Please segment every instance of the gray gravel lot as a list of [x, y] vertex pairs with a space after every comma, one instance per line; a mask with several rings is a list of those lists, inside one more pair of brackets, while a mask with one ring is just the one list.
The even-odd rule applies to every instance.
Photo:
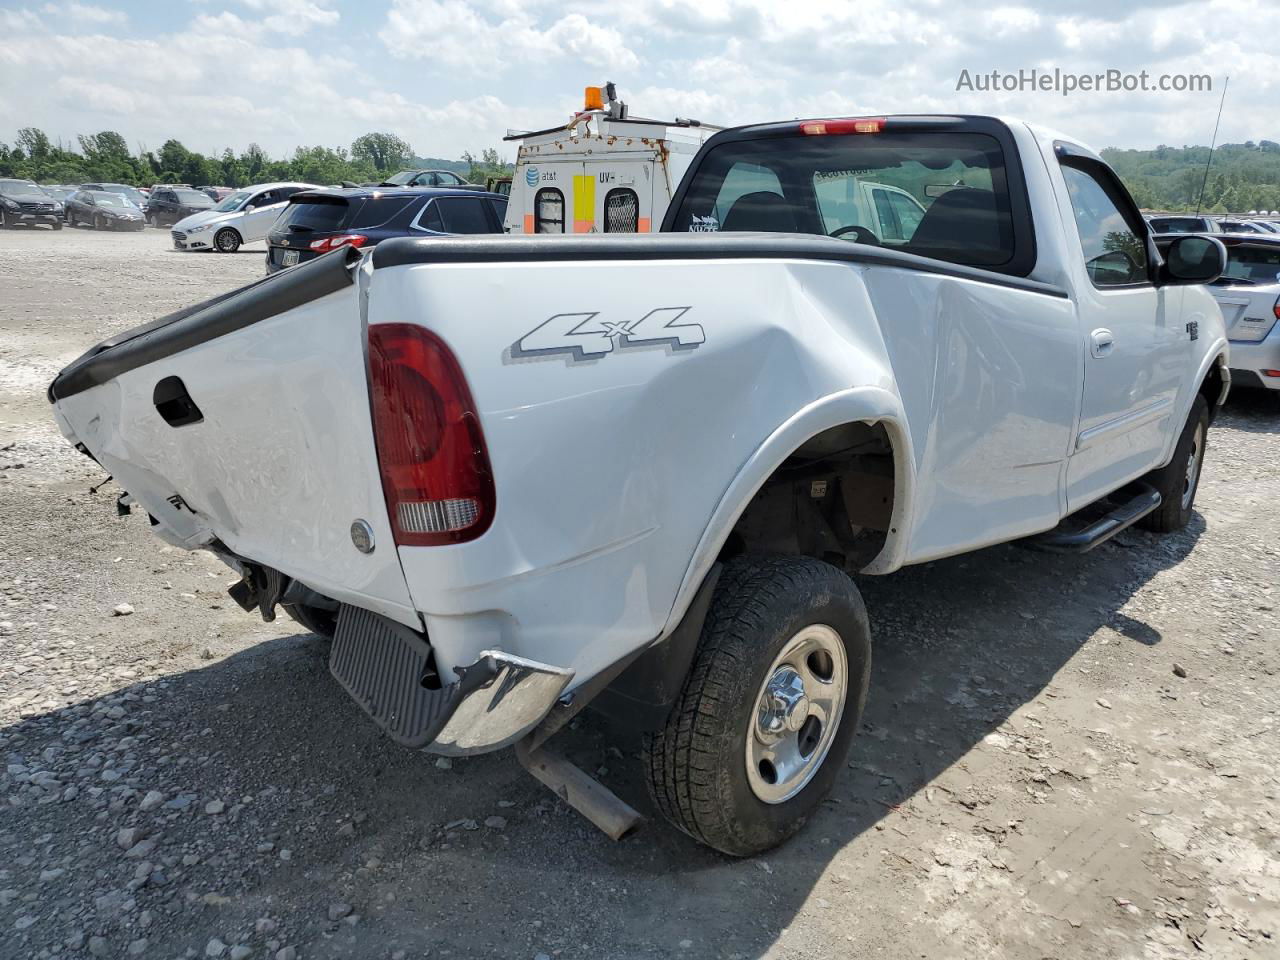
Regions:
[[[169, 252], [167, 232], [112, 235], [67, 231], [0, 231], [0, 778], [0, 957], [589, 958], [1256, 958], [1280, 955], [1280, 736], [1276, 607], [1280, 602], [1280, 401], [1263, 395], [1235, 397], [1213, 432], [1193, 526], [1165, 539], [1133, 531], [1086, 557], [1054, 557], [1005, 546], [860, 582], [871, 616], [876, 655], [869, 708], [849, 766], [822, 812], [791, 845], [757, 861], [730, 862], [653, 821], [623, 843], [611, 843], [522, 772], [509, 752], [449, 763], [395, 746], [378, 733], [326, 672], [324, 645], [286, 620], [264, 625], [224, 596], [231, 573], [211, 557], [165, 548], [140, 517], [116, 519], [114, 485], [60, 439], [42, 393], [55, 371], [97, 340], [261, 275], [261, 251], [231, 256]], [[652, 817], [636, 763], [637, 744], [588, 715], [564, 736], [569, 754]]]

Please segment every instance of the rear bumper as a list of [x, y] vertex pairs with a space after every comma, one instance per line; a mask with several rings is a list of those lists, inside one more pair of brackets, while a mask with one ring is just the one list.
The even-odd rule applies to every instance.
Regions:
[[572, 671], [492, 650], [485, 650], [474, 663], [456, 669], [457, 679], [447, 684], [437, 675], [429, 639], [401, 624], [357, 607], [342, 605], [330, 658], [330, 672], [378, 726], [398, 743], [440, 754], [461, 755], [484, 753], [509, 746], [531, 731], [554, 707], [573, 675]]
[[1280, 371], [1280, 323], [1277, 323], [1268, 336], [1258, 342], [1230, 341], [1230, 366], [1235, 386], [1280, 390], [1280, 377], [1266, 375], [1265, 371]]
[[[271, 274], [312, 260], [323, 255], [311, 250], [294, 247], [288, 248], [272, 244], [268, 240], [268, 249], [266, 259], [266, 273]], [[284, 262], [287, 256], [292, 254], [297, 254], [297, 260], [288, 264]]]

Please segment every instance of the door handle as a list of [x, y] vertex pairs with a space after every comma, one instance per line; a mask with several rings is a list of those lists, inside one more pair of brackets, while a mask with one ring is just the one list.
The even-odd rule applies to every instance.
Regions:
[[1104, 358], [1110, 354], [1114, 347], [1114, 336], [1110, 330], [1105, 328], [1099, 328], [1092, 331], [1090, 335], [1090, 347], [1091, 355], [1095, 358]]

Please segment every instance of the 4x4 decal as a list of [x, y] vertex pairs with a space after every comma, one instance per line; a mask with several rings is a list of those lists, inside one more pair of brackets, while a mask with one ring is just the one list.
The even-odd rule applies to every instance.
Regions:
[[700, 324], [680, 322], [691, 307], [656, 308], [637, 320], [601, 320], [599, 312], [564, 313], [554, 315], [511, 345], [509, 354], [514, 358], [548, 356], [566, 354], [574, 361], [597, 359], [612, 353], [617, 348], [640, 346], [667, 345], [673, 350], [691, 350], [705, 342], [704, 330]]

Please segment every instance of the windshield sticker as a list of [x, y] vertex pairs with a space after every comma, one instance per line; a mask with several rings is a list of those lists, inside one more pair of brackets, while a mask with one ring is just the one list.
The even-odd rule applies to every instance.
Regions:
[[688, 232], [703, 232], [708, 233], [720, 231], [720, 221], [713, 215], [700, 216], [694, 215], [691, 220]]

